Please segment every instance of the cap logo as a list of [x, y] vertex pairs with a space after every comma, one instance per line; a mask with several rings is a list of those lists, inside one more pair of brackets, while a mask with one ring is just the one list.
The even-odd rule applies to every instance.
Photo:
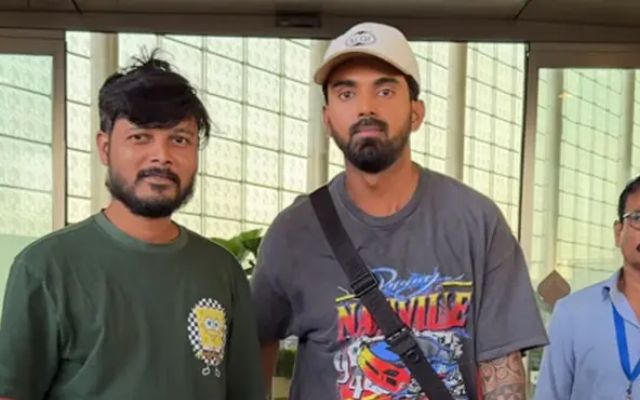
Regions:
[[346, 41], [346, 46], [351, 47], [370, 45], [376, 42], [376, 37], [371, 33], [367, 31], [358, 31], [351, 35]]

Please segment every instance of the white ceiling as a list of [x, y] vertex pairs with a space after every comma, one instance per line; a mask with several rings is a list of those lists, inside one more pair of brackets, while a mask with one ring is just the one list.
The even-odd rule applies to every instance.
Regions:
[[[408, 34], [432, 38], [453, 39], [479, 37], [514, 39], [541, 38], [545, 40], [562, 40], [561, 33], [565, 32], [579, 40], [585, 34], [597, 40], [604, 28], [617, 34], [622, 41], [640, 41], [640, 0], [74, 0], [0, 0], [0, 28], [49, 28], [106, 30], [175, 31], [190, 33], [204, 30], [210, 33], [218, 32], [277, 35], [287, 36], [293, 32], [320, 37], [334, 34], [355, 20], [372, 19], [392, 22], [396, 20]], [[311, 13], [312, 26], [305, 26], [303, 30], [284, 32], [276, 25], [274, 15], [280, 12]]]

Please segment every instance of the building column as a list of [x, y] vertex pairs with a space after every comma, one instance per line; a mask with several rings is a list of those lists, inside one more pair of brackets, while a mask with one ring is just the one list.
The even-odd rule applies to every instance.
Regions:
[[555, 270], [556, 264], [558, 222], [559, 214], [559, 193], [561, 145], [562, 133], [562, 101], [566, 98], [562, 96], [564, 86], [562, 69], [554, 69], [549, 71], [549, 77], [547, 94], [548, 98], [548, 117], [545, 122], [547, 131], [545, 173], [547, 185], [544, 191], [544, 199], [545, 211], [544, 215], [545, 243], [543, 248], [545, 252], [544, 263], [545, 267], [543, 277]]
[[622, 191], [624, 187], [632, 177], [632, 162], [634, 113], [635, 81], [635, 70], [627, 70], [623, 72], [622, 87], [622, 114], [623, 120], [621, 128], [621, 133], [619, 143], [618, 182], [618, 190]]
[[466, 102], [467, 49], [467, 43], [450, 43], [449, 48], [448, 91], [447, 128], [447, 149], [445, 165], [445, 170], [446, 174], [457, 179], [462, 181], [463, 177]]
[[[329, 139], [325, 132], [322, 116], [322, 109], [325, 103], [321, 87], [315, 83], [311, 83], [309, 90], [309, 105], [308, 168], [307, 189], [309, 192], [314, 190], [327, 182], [328, 178], [329, 156]], [[313, 40], [311, 48], [310, 63], [310, 74], [313, 75], [316, 69], [322, 62], [326, 50], [330, 42], [326, 41]]]
[[[118, 41], [117, 34], [91, 33], [91, 130], [95, 135], [100, 129], [100, 122], [98, 101], [99, 91], [106, 78], [118, 70]], [[96, 213], [108, 205], [110, 199], [110, 195], [105, 185], [107, 169], [100, 160], [94, 134], [91, 145], [91, 212]]]

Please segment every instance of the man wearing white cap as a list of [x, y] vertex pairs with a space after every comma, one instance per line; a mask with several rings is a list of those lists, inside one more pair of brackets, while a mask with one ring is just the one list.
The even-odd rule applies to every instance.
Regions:
[[[420, 72], [414, 55], [404, 35], [398, 29], [375, 23], [362, 23], [331, 42], [314, 81], [322, 86], [326, 103], [322, 115], [327, 130], [344, 155], [346, 169], [322, 189], [298, 199], [278, 216], [264, 238], [252, 286], [267, 377], [272, 375], [279, 340], [293, 334], [300, 338], [291, 393], [291, 400], [363, 399], [408, 400], [517, 399], [525, 399], [525, 378], [521, 356], [522, 351], [548, 342], [534, 299], [522, 251], [495, 203], [462, 183], [412, 163], [409, 136], [422, 126], [426, 106], [419, 99]], [[424, 385], [426, 374], [435, 379]]]

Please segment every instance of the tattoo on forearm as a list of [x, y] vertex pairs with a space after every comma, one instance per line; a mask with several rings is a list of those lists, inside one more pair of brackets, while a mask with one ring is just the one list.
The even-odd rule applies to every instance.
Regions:
[[482, 388], [485, 400], [525, 400], [525, 375], [521, 355], [517, 352], [501, 358], [480, 364], [480, 371], [482, 382]]

